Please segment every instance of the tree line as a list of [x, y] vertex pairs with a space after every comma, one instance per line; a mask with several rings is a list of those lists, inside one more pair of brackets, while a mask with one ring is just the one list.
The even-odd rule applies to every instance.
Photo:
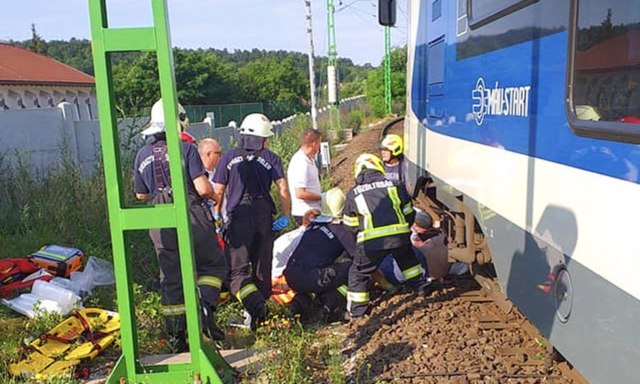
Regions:
[[[179, 101], [184, 105], [208, 105], [262, 102], [270, 117], [276, 119], [298, 112], [309, 111], [310, 94], [308, 76], [308, 56], [300, 52], [260, 50], [192, 49], [174, 48], [175, 75]], [[128, 115], [138, 114], [152, 105], [160, 97], [157, 62], [155, 53], [144, 52], [112, 53], [111, 60], [116, 98], [119, 109]], [[376, 69], [371, 64], [357, 65], [347, 58], [340, 58], [338, 62], [340, 89], [340, 97], [344, 98], [366, 93], [376, 115], [384, 116], [384, 101], [382, 65]], [[94, 72], [90, 40], [84, 39], [57, 40], [45, 41], [32, 25], [32, 39], [13, 43], [57, 60], [92, 76]], [[394, 107], [404, 105], [406, 58], [406, 47], [395, 49], [392, 53]], [[318, 87], [318, 99], [320, 106], [326, 103], [327, 76], [326, 71], [327, 57], [320, 56], [315, 58], [315, 80]], [[382, 107], [377, 107], [382, 99]]]

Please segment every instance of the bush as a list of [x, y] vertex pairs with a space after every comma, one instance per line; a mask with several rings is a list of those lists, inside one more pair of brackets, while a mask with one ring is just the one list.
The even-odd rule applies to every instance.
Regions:
[[364, 111], [360, 110], [352, 110], [348, 116], [347, 120], [347, 124], [346, 128], [354, 130], [354, 132], [357, 132], [361, 126], [364, 120]]

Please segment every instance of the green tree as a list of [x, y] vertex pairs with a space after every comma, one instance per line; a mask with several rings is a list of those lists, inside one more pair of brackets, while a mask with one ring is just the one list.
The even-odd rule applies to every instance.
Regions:
[[292, 59], [281, 60], [276, 58], [270, 58], [264, 60], [252, 61], [241, 68], [239, 72], [240, 82], [247, 96], [256, 101], [272, 104], [267, 112], [272, 119], [283, 117], [300, 110], [305, 101], [309, 99], [309, 86], [304, 71], [295, 66]]
[[35, 24], [31, 24], [31, 28], [32, 36], [31, 40], [29, 42], [28, 49], [38, 54], [46, 54], [46, 43], [42, 38], [37, 32]]
[[[394, 113], [403, 113], [406, 103], [406, 75], [407, 49], [405, 45], [402, 47], [394, 48], [391, 53], [391, 80], [392, 108]], [[386, 109], [384, 97], [384, 69], [382, 64], [376, 70], [369, 72], [366, 84], [366, 99], [373, 112], [376, 116], [384, 116], [386, 113]]]

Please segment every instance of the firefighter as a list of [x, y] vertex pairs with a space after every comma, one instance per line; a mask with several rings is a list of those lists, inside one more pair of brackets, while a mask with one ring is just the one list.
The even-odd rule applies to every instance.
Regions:
[[393, 134], [389, 134], [385, 136], [380, 145], [381, 155], [386, 176], [386, 178], [398, 185], [405, 185], [405, 182], [403, 170], [404, 165], [403, 146], [403, 140], [399, 135]]
[[[212, 315], [215, 309], [222, 282], [228, 272], [226, 260], [216, 240], [213, 217], [205, 201], [214, 197], [214, 191], [208, 180], [196, 147], [182, 140], [181, 142], [186, 181], [188, 202], [197, 274], [197, 283], [200, 299], [205, 335], [218, 341], [224, 338], [224, 334], [214, 326]], [[153, 204], [164, 204], [173, 203], [167, 151], [164, 114], [162, 102], [158, 101], [152, 108], [150, 125], [141, 133], [146, 137], [152, 137], [152, 141], [141, 148], [136, 156], [134, 171], [134, 189], [137, 199]], [[158, 257], [162, 295], [162, 310], [167, 331], [171, 335], [175, 352], [187, 351], [185, 311], [176, 229], [172, 228], [150, 229], [149, 233]], [[179, 117], [181, 129], [184, 129], [188, 122], [184, 108], [179, 104]]]
[[[356, 246], [354, 234], [341, 224], [345, 200], [345, 194], [337, 187], [322, 194], [321, 211], [315, 210], [314, 218], [304, 233], [298, 245], [288, 261], [284, 274], [289, 285], [297, 293], [290, 305], [290, 311], [293, 315], [305, 313], [311, 301], [311, 294], [315, 294], [322, 306], [322, 316], [324, 320], [331, 322], [340, 319], [346, 302], [348, 275], [352, 260], [356, 252]], [[342, 263], [337, 261], [344, 253], [349, 259]]]
[[361, 154], [355, 162], [355, 171], [356, 185], [347, 195], [343, 217], [343, 223], [357, 233], [357, 247], [353, 263], [349, 271], [348, 284], [347, 308], [351, 317], [363, 317], [368, 309], [369, 297], [367, 286], [371, 276], [385, 256], [392, 255], [397, 262], [408, 284], [419, 294], [425, 295], [430, 292], [429, 284], [423, 276], [422, 266], [418, 261], [411, 247], [410, 230], [415, 214], [411, 201], [404, 188], [399, 187], [385, 177], [384, 165], [378, 156], [370, 154]]
[[[265, 320], [267, 313], [265, 300], [269, 298], [271, 291], [271, 272], [274, 231], [280, 231], [288, 226], [290, 211], [290, 196], [280, 157], [266, 149], [267, 139], [273, 135], [269, 119], [262, 114], [255, 113], [246, 116], [241, 125], [239, 143], [238, 147], [224, 154], [217, 167], [214, 177], [214, 187], [216, 198], [216, 204], [214, 208], [216, 220], [221, 221], [220, 212], [226, 191], [228, 221], [225, 225], [225, 241], [228, 247], [231, 268], [230, 285], [231, 291], [245, 307], [251, 317], [251, 328], [255, 330], [258, 325]], [[269, 192], [273, 181], [277, 184], [283, 215], [272, 222], [276, 209]]]

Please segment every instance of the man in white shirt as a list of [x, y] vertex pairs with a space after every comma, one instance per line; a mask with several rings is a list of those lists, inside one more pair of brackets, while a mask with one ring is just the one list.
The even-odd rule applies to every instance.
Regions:
[[319, 131], [312, 129], [308, 129], [303, 132], [300, 149], [294, 154], [288, 166], [287, 175], [292, 201], [292, 208], [291, 212], [298, 225], [301, 225], [303, 216], [309, 209], [321, 209], [321, 188], [318, 170], [315, 161], [315, 155], [319, 152], [322, 137]]
[[209, 138], [205, 138], [200, 141], [198, 148], [199, 153], [204, 167], [207, 172], [208, 178], [211, 183], [213, 177], [216, 167], [219, 162], [222, 155], [222, 149], [219, 143], [215, 139]]

